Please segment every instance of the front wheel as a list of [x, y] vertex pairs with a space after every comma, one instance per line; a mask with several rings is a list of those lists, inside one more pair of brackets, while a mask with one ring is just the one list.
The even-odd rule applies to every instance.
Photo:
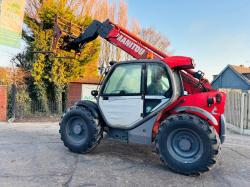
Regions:
[[219, 137], [214, 128], [209, 125], [208, 123], [196, 116], [187, 114], [180, 114], [171, 116], [162, 122], [155, 140], [157, 153], [158, 153], [163, 163], [171, 169], [176, 172], [189, 175], [196, 175], [202, 172], [209, 170], [216, 162], [219, 154], [220, 148], [220, 142]]
[[102, 137], [102, 130], [101, 126], [98, 122], [98, 120], [93, 117], [90, 111], [82, 107], [77, 106], [73, 106], [69, 111], [65, 113], [60, 123], [60, 129], [59, 131], [61, 135], [61, 139], [64, 143], [65, 146], [69, 148], [72, 152], [81, 153], [86, 153], [91, 151], [92, 150], [99, 144]]

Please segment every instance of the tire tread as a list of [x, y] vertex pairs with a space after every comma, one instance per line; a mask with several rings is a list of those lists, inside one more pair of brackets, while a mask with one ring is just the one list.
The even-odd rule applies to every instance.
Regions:
[[[95, 121], [96, 120], [88, 109], [84, 107], [80, 106], [73, 106], [62, 115], [61, 120], [59, 124], [60, 125], [60, 129], [59, 132], [61, 136], [61, 140], [62, 140], [64, 144], [70, 151], [78, 153], [88, 153], [95, 149], [100, 142], [102, 138], [102, 131], [103, 133], [102, 127], [100, 123]], [[62, 124], [64, 116], [69, 112], [74, 110], [79, 111], [80, 111], [86, 115], [91, 122], [91, 123], [87, 125], [90, 125], [93, 130], [94, 134], [93, 133], [93, 138], [90, 139], [92, 140], [88, 142], [86, 146], [79, 148], [76, 149], [69, 144], [67, 142], [64, 138], [65, 136], [63, 135]]]

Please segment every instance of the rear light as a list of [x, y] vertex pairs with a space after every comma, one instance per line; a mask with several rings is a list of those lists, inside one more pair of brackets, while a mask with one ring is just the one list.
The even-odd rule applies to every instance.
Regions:
[[219, 103], [221, 102], [222, 98], [222, 94], [218, 93], [217, 93], [215, 97], [216, 98], [216, 102]]

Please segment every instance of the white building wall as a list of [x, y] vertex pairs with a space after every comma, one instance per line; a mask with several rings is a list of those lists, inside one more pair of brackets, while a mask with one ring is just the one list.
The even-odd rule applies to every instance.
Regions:
[[82, 89], [81, 100], [88, 100], [96, 102], [96, 99], [91, 95], [91, 91], [94, 90], [96, 90], [98, 85], [94, 84], [82, 84]]

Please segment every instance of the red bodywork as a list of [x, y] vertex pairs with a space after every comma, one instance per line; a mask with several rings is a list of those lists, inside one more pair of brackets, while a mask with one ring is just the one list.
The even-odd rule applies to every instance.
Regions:
[[[158, 132], [158, 129], [161, 122], [163, 120], [170, 115], [176, 113], [174, 109], [180, 107], [187, 106], [194, 107], [198, 107], [208, 112], [213, 115], [213, 116], [216, 120], [218, 124], [213, 123], [207, 116], [199, 112], [189, 111], [191, 110], [186, 110], [185, 113], [188, 113], [196, 115], [207, 121], [211, 125], [215, 128], [218, 134], [220, 133], [220, 118], [223, 113], [224, 115], [224, 109], [226, 98], [226, 97], [225, 93], [214, 90], [213, 91], [198, 93], [193, 94], [186, 96], [182, 96], [179, 98], [171, 105], [165, 109], [159, 114], [156, 122], [153, 129], [153, 137], [155, 137]], [[218, 104], [216, 100], [214, 104], [210, 105], [208, 105], [207, 100], [208, 98], [212, 98], [215, 100], [217, 99], [215, 99], [217, 94], [221, 94], [222, 95], [221, 100]]]
[[[194, 77], [195, 71], [193, 71], [194, 67], [193, 61], [191, 57], [177, 56], [169, 56], [155, 48], [155, 47], [147, 43], [136, 36], [129, 32], [125, 29], [111, 22], [109, 22], [113, 27], [105, 39], [125, 51], [132, 56], [137, 59], [146, 59], [148, 54], [153, 54], [153, 59], [158, 59], [164, 62], [172, 69], [177, 69], [181, 70], [181, 74], [183, 82], [184, 90], [188, 92], [190, 95], [180, 97], [172, 104], [160, 113], [156, 122], [153, 129], [153, 137], [157, 134], [160, 123], [163, 120], [168, 116], [175, 113], [175, 108], [184, 106], [191, 107], [198, 107], [210, 113], [216, 119], [217, 123], [216, 125], [204, 115], [203, 113], [186, 110], [185, 113], [194, 114], [208, 121], [209, 124], [213, 125], [217, 132], [220, 133], [220, 118], [223, 113], [224, 115], [224, 110], [226, 95], [222, 92], [213, 89], [207, 79], [204, 78], [198, 79]], [[221, 98], [219, 103], [216, 100], [216, 95], [219, 94]], [[214, 103], [209, 105], [208, 102], [208, 98], [212, 99]]]

